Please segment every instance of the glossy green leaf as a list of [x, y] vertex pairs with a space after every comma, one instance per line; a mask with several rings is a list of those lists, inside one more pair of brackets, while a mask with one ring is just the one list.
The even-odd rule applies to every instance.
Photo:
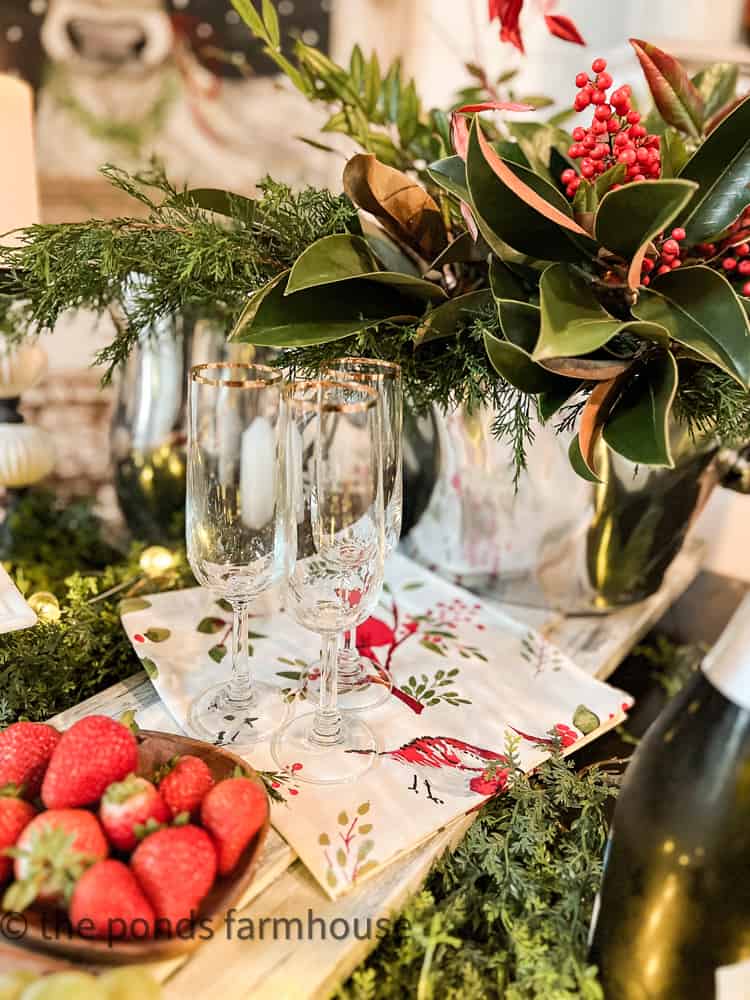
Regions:
[[280, 47], [280, 29], [278, 17], [272, 0], [262, 0], [262, 10], [263, 20], [270, 39], [274, 47]]
[[538, 398], [538, 411], [540, 420], [545, 423], [561, 409], [580, 389], [583, 383], [568, 378], [560, 382], [556, 388], [542, 392]]
[[[475, 118], [470, 134], [466, 171], [469, 191], [480, 231], [491, 247], [502, 252], [497, 240], [507, 244], [517, 251], [540, 259], [579, 260], [580, 253], [561, 227], [527, 203], [498, 178], [483, 155], [477, 135], [478, 124]], [[512, 171], [539, 196], [560, 211], [570, 215], [571, 211], [569, 204], [559, 191], [537, 174], [516, 164], [510, 164]]]
[[429, 165], [427, 172], [429, 176], [436, 184], [463, 201], [470, 202], [470, 197], [466, 177], [466, 165], [459, 155], [453, 155], [437, 161]]
[[524, 392], [532, 394], [557, 391], [562, 379], [550, 373], [533, 361], [530, 354], [520, 346], [485, 333], [484, 342], [488, 357], [495, 370], [506, 380]]
[[528, 297], [525, 291], [523, 283], [518, 275], [501, 259], [493, 255], [490, 262], [489, 271], [490, 288], [495, 299], [512, 299], [518, 301], [527, 301]]
[[331, 342], [359, 332], [384, 320], [417, 319], [424, 309], [424, 302], [399, 294], [395, 288], [365, 279], [353, 279], [339, 283], [334, 292], [328, 285], [304, 289], [288, 296], [284, 296], [284, 284], [290, 272], [283, 272], [252, 296], [230, 334], [230, 340], [238, 340], [264, 346], [294, 347]]
[[696, 188], [695, 184], [683, 179], [665, 180], [660, 179], [631, 183], [604, 195], [597, 211], [594, 224], [595, 237], [603, 246], [627, 260], [631, 259], [643, 245], [647, 244], [673, 220], [688, 203]]
[[381, 83], [380, 67], [377, 55], [377, 53], [373, 50], [370, 60], [365, 70], [365, 91], [364, 95], [365, 105], [365, 110], [368, 115], [372, 116], [376, 110], [380, 93]]
[[711, 132], [683, 167], [679, 177], [697, 182], [701, 187], [680, 220], [685, 229], [689, 243], [706, 242], [724, 230], [740, 213], [750, 200], [750, 98], [746, 98]]
[[524, 302], [506, 299], [498, 299], [497, 303], [499, 322], [506, 339], [511, 343], [522, 349], [531, 355], [535, 348], [539, 336], [540, 324], [540, 307]]
[[705, 266], [680, 268], [657, 278], [649, 288], [641, 289], [638, 301], [632, 308], [633, 313], [641, 319], [659, 324], [668, 330], [670, 337], [689, 348], [726, 371], [745, 387], [750, 383], [750, 331], [746, 314], [738, 297], [727, 280], [715, 270]]
[[639, 60], [657, 109], [665, 122], [695, 138], [700, 136], [705, 116], [703, 101], [700, 94], [690, 79], [682, 64], [674, 57], [648, 42], [637, 39], [629, 39]]
[[702, 98], [704, 103], [705, 120], [712, 118], [717, 112], [734, 99], [736, 93], [739, 71], [738, 64], [729, 62], [718, 62], [706, 66], [693, 77], [692, 81]]
[[378, 261], [365, 238], [349, 234], [335, 234], [320, 239], [307, 248], [299, 257], [291, 270], [284, 294], [290, 296], [306, 289], [344, 282], [353, 279], [365, 279], [400, 289], [411, 296], [428, 300], [443, 300], [447, 297], [440, 286], [408, 273], [383, 271]]
[[488, 289], [483, 289], [454, 297], [432, 309], [426, 316], [416, 338], [418, 345], [437, 339], [454, 335], [479, 312], [487, 309], [492, 303], [492, 295]]
[[466, 231], [458, 235], [448, 246], [430, 265], [430, 270], [438, 270], [448, 264], [458, 262], [476, 262], [486, 259], [490, 252], [489, 248], [483, 238], [479, 236], [476, 243], [470, 232]]
[[659, 358], [649, 361], [648, 365], [628, 382], [604, 425], [603, 438], [612, 450], [635, 463], [644, 465], [673, 467], [669, 438], [669, 418], [678, 383], [677, 365], [671, 352], [665, 351]]
[[541, 328], [538, 343], [533, 355], [536, 360], [563, 357], [574, 357], [587, 354], [599, 348], [620, 330], [623, 324], [611, 316], [596, 299], [587, 282], [564, 264], [551, 264], [544, 272], [540, 281]]
[[[548, 176], [552, 162], [552, 150], [556, 151], [565, 157], [571, 143], [571, 138], [564, 130], [548, 123], [510, 121], [505, 123], [511, 135], [516, 138], [531, 168]], [[501, 151], [501, 155], [506, 155]]]
[[665, 129], [661, 139], [661, 165], [663, 178], [673, 178], [678, 176], [689, 158], [689, 154], [684, 140], [681, 135], [676, 129], [670, 127]]
[[399, 106], [397, 124], [400, 139], [403, 146], [408, 146], [415, 136], [418, 128], [419, 102], [414, 81], [410, 80], [409, 84], [403, 89]]
[[181, 192], [171, 200], [173, 204], [186, 203], [191, 203], [202, 209], [234, 219], [241, 217], [244, 223], [253, 220], [256, 204], [254, 200], [222, 189], [206, 188], [196, 188]]
[[571, 441], [568, 452], [570, 462], [573, 469], [581, 478], [591, 483], [600, 483], [601, 481], [588, 466], [584, 460], [581, 452], [579, 440], [576, 434]]

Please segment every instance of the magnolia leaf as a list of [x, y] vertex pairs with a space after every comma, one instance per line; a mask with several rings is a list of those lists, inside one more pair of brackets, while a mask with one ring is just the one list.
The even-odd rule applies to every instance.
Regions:
[[439, 256], [430, 265], [430, 270], [439, 270], [446, 265], [457, 262], [477, 262], [486, 259], [490, 252], [489, 248], [481, 236], [477, 242], [470, 232], [463, 232], [458, 235]]
[[447, 297], [439, 285], [408, 274], [384, 271], [365, 238], [349, 234], [336, 234], [321, 238], [306, 249], [298, 258], [291, 270], [284, 294], [288, 296], [303, 290], [330, 284], [336, 284], [356, 278], [386, 284], [418, 298], [443, 300]]
[[696, 189], [696, 185], [682, 179], [664, 180], [635, 182], [605, 194], [597, 211], [594, 224], [595, 237], [603, 246], [627, 260], [632, 260], [628, 275], [629, 286], [636, 289], [640, 284], [642, 262], [651, 241], [685, 208]]
[[[502, 340], [488, 333], [484, 333], [484, 344], [489, 359], [494, 369], [507, 381], [525, 393], [533, 394], [556, 391], [560, 380], [533, 361], [530, 354], [520, 347], [506, 340]], [[518, 302], [519, 307], [525, 305]]]
[[533, 356], [539, 362], [552, 358], [566, 358], [589, 354], [601, 347], [628, 324], [614, 319], [597, 300], [589, 284], [577, 273], [564, 264], [558, 263], [547, 267], [543, 273], [540, 282], [541, 330]]
[[295, 347], [331, 342], [361, 331], [387, 319], [396, 321], [417, 318], [424, 310], [424, 301], [400, 294], [396, 288], [360, 278], [340, 282], [334, 291], [328, 286], [312, 287], [285, 297], [283, 283], [290, 272], [284, 272], [253, 295], [238, 320], [229, 338], [264, 346]]
[[578, 435], [575, 435], [571, 441], [568, 453], [571, 465], [576, 474], [585, 480], [591, 483], [601, 483], [600, 479], [586, 464], [581, 453]]
[[494, 254], [490, 260], [489, 273], [490, 288], [496, 300], [511, 299], [517, 301], [525, 301], [529, 298], [525, 292], [523, 283], [518, 275], [502, 260]]
[[[508, 245], [518, 252], [542, 259], [559, 259], [575, 261], [580, 259], [580, 252], [558, 224], [532, 206], [496, 175], [483, 153], [479, 139], [480, 131], [475, 118], [471, 132], [466, 169], [469, 191], [480, 231], [492, 249], [502, 257]], [[530, 183], [522, 186], [531, 192], [531, 183], [544, 187], [550, 198], [563, 203], [569, 213], [570, 208], [560, 192], [531, 171], [514, 164], [512, 168]], [[534, 195], [539, 202], [545, 201], [541, 196]], [[500, 162], [499, 157], [491, 150], [493, 157]], [[578, 225], [568, 216], [568, 222]]]
[[628, 381], [603, 429], [603, 438], [612, 450], [635, 463], [652, 466], [673, 467], [674, 463], [671, 453], [669, 437], [669, 418], [678, 383], [677, 363], [670, 351], [664, 351], [658, 359], [653, 359], [634, 377]]
[[598, 476], [595, 466], [595, 460], [596, 450], [602, 435], [602, 431], [619, 392], [622, 382], [622, 375], [607, 381], [598, 383], [589, 396], [581, 415], [578, 436], [579, 450], [581, 459], [586, 467], [593, 476]]
[[729, 282], [718, 272], [706, 266], [701, 265], [676, 269], [655, 279], [651, 287], [640, 289], [638, 301], [632, 308], [633, 313], [641, 319], [659, 324], [667, 330], [670, 337], [724, 370], [746, 388], [750, 382], [750, 330], [747, 317], [740, 301]]
[[692, 81], [704, 101], [704, 109], [705, 119], [709, 120], [735, 98], [739, 73], [739, 68], [736, 63], [724, 62], [718, 62], [706, 66], [693, 77]]
[[171, 199], [171, 204], [188, 203], [192, 204], [202, 209], [234, 219], [241, 217], [243, 222], [251, 222], [255, 214], [256, 204], [254, 200], [222, 189], [204, 188], [200, 189], [191, 189], [181, 192]]
[[440, 187], [467, 203], [470, 199], [466, 176], [466, 164], [459, 154], [436, 161], [428, 166], [427, 170], [428, 176]]
[[544, 368], [559, 375], [585, 381], [608, 381], [625, 372], [631, 365], [631, 361], [621, 361], [610, 359], [567, 358], [549, 358], [541, 362]]
[[539, 420], [545, 423], [554, 415], [571, 399], [577, 394], [583, 384], [579, 381], [560, 380], [556, 388], [541, 393], [537, 400]]
[[380, 226], [364, 216], [360, 220], [363, 234], [370, 248], [383, 265], [385, 270], [420, 277], [421, 273], [414, 260], [405, 253], [401, 248]]
[[511, 343], [531, 354], [535, 348], [538, 339], [540, 326], [540, 310], [538, 306], [521, 301], [506, 299], [498, 299], [497, 304], [499, 321], [506, 339]]
[[[532, 171], [524, 171], [520, 177], [495, 151], [485, 136], [480, 126], [475, 123], [472, 132], [477, 138], [482, 155], [494, 174], [521, 199], [546, 218], [563, 228], [582, 236], [589, 236], [572, 218], [569, 205], [556, 189], [549, 185], [540, 178], [536, 178], [536, 184], [532, 180]], [[540, 193], [539, 187], [546, 193], [546, 197]]]
[[680, 62], [675, 58], [652, 44], [632, 37], [630, 41], [639, 60], [657, 109], [665, 122], [696, 139], [701, 135], [705, 114], [703, 99]]
[[697, 182], [699, 189], [689, 207], [680, 220], [687, 233], [687, 240], [691, 243], [707, 242], [733, 222], [750, 201], [750, 98], [745, 98], [710, 134], [685, 164], [680, 174], [681, 178]]
[[379, 162], [372, 154], [357, 154], [347, 162], [343, 177], [344, 190], [354, 203], [377, 218], [386, 230], [398, 240], [415, 251], [425, 260], [433, 260], [447, 245], [446, 230], [439, 207], [429, 194], [416, 182], [400, 171]]
[[454, 335], [458, 333], [464, 325], [470, 321], [472, 316], [491, 306], [492, 296], [488, 289], [481, 289], [451, 299], [439, 305], [427, 313], [415, 339], [415, 344], [420, 345], [433, 340]]

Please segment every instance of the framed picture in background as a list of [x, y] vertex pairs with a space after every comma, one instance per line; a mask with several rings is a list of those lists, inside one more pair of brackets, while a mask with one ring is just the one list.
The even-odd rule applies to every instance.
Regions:
[[[291, 183], [327, 183], [336, 168], [328, 157], [299, 142], [280, 122], [298, 121], [300, 134], [314, 135], [319, 124], [306, 101], [278, 77], [227, 0], [5, 0], [0, 6], [0, 71], [16, 72], [35, 87], [37, 151], [44, 221], [59, 221], [120, 213], [124, 199], [99, 176], [100, 165], [111, 161], [131, 171], [147, 165], [153, 155], [162, 161], [174, 182], [225, 187], [252, 194], [256, 181], [267, 172]], [[279, 0], [277, 7], [286, 39], [301, 37], [308, 43], [329, 50], [331, 0]]]

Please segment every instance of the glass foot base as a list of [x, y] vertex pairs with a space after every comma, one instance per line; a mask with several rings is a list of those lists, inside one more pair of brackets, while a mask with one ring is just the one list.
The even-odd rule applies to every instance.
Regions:
[[209, 688], [196, 698], [191, 705], [188, 717], [189, 730], [196, 738], [235, 750], [253, 746], [260, 741], [267, 739], [284, 724], [292, 707], [284, 700], [279, 688], [263, 683], [254, 683], [254, 699], [250, 706], [234, 704], [226, 698], [227, 684], [223, 683]]
[[[363, 658], [360, 662], [360, 672], [353, 677], [342, 675], [339, 668], [337, 692], [337, 706], [341, 711], [358, 712], [374, 709], [387, 701], [391, 693], [393, 682], [389, 674], [387, 680], [383, 680], [381, 675], [370, 661]], [[315, 701], [318, 699], [320, 690], [320, 661], [310, 665], [304, 681], [308, 698]]]
[[341, 741], [331, 746], [322, 746], [310, 740], [315, 714], [310, 712], [293, 719], [274, 735], [271, 748], [273, 757], [280, 769], [290, 771], [294, 767], [294, 780], [316, 784], [339, 784], [353, 781], [359, 778], [373, 766], [378, 759], [379, 746], [374, 733], [364, 722], [351, 716], [342, 718]]

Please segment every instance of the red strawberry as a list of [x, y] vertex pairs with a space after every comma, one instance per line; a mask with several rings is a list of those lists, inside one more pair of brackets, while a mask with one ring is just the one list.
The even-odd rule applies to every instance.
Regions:
[[110, 784], [121, 780], [137, 769], [138, 759], [137, 742], [132, 732], [125, 726], [106, 716], [94, 715], [80, 720], [63, 734], [52, 756], [42, 786], [42, 799], [47, 809], [76, 808], [94, 803], [101, 797]]
[[133, 938], [140, 940], [153, 937], [155, 914], [130, 868], [124, 863], [114, 860], [102, 860], [90, 867], [79, 879], [73, 892], [69, 913], [73, 926], [82, 936], [112, 940]]
[[175, 933], [180, 922], [191, 921], [199, 905], [212, 886], [216, 873], [216, 851], [208, 833], [194, 825], [165, 828], [147, 836], [136, 849], [131, 859], [131, 868], [156, 914], [158, 931], [169, 934]]
[[202, 800], [214, 783], [211, 771], [203, 760], [191, 755], [172, 758], [159, 773], [157, 777], [160, 792], [170, 811], [172, 818], [183, 812], [188, 812], [193, 819], [198, 813]]
[[31, 800], [38, 796], [49, 761], [61, 737], [60, 733], [51, 726], [42, 723], [26, 722], [18, 722], [9, 726], [0, 733], [0, 787], [13, 784], [22, 789], [23, 796]]
[[3, 908], [22, 912], [36, 899], [47, 901], [69, 900], [75, 884], [87, 867], [108, 855], [108, 844], [98, 821], [94, 815], [84, 810], [64, 809], [44, 812], [38, 815], [25, 827], [12, 851], [16, 881], [8, 888], [3, 899]]
[[13, 861], [11, 857], [4, 854], [5, 849], [15, 847], [19, 837], [25, 828], [35, 816], [36, 811], [32, 805], [22, 799], [15, 793], [8, 791], [0, 791], [0, 885], [7, 881], [13, 871]]
[[130, 852], [136, 847], [138, 840], [137, 827], [145, 827], [151, 821], [156, 824], [168, 823], [170, 816], [169, 810], [156, 787], [145, 778], [131, 774], [124, 781], [111, 784], [102, 798], [99, 814], [101, 824], [112, 846], [121, 851]]
[[234, 869], [242, 853], [265, 821], [268, 814], [268, 803], [266, 791], [253, 780], [246, 777], [234, 777], [219, 782], [206, 796], [201, 807], [201, 822], [213, 836], [218, 850], [218, 872], [223, 875]]

